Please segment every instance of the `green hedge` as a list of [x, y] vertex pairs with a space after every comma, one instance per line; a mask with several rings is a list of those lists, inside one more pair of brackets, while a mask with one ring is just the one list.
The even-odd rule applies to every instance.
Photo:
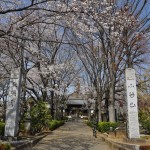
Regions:
[[[110, 127], [112, 127], [113, 132], [119, 125], [119, 123], [117, 122], [99, 122], [97, 126], [98, 131], [103, 133], [106, 132], [110, 131]], [[91, 127], [93, 127], [93, 122], [91, 121], [86, 121], [86, 124]]]
[[88, 126], [93, 127], [93, 125], [91, 121], [87, 121], [85, 122]]
[[111, 126], [114, 131], [119, 125], [119, 123], [117, 122], [99, 122], [98, 125], [98, 131], [102, 132], [102, 133], [110, 131], [110, 128]]
[[49, 130], [53, 131], [55, 129], [64, 124], [65, 121], [63, 121], [53, 120], [48, 123]]
[[3, 136], [4, 136], [5, 123], [4, 122], [0, 122], [0, 135]]

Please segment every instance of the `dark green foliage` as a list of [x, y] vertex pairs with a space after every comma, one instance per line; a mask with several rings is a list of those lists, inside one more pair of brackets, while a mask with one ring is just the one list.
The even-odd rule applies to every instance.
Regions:
[[[98, 131], [103, 133], [106, 132], [110, 131], [110, 127], [112, 127], [113, 132], [119, 125], [119, 123], [117, 122], [99, 122], [97, 126]], [[91, 127], [93, 127], [95, 124], [91, 121], [86, 121], [86, 124]]]
[[143, 127], [147, 132], [148, 133], [150, 134], [150, 119], [148, 119], [144, 121], [143, 120], [142, 125]]
[[98, 125], [98, 131], [102, 132], [102, 133], [110, 131], [110, 127], [112, 127], [113, 131], [119, 126], [119, 123], [117, 122], [99, 122]]
[[49, 108], [47, 108], [46, 103], [42, 101], [40, 102], [34, 106], [32, 107], [31, 112], [31, 132], [34, 133], [39, 132], [43, 129], [48, 127], [48, 124], [51, 119]]
[[86, 121], [86, 124], [91, 127], [97, 126], [97, 122], [93, 121]]
[[68, 117], [67, 116], [63, 116], [63, 120], [68, 120]]
[[7, 143], [6, 145], [5, 143], [5, 150], [10, 150], [11, 149], [11, 145]]
[[139, 121], [141, 122], [145, 121], [149, 119], [149, 110], [147, 109], [141, 109], [139, 112], [138, 117], [139, 115]]
[[150, 109], [148, 108], [146, 109], [140, 110], [139, 113], [139, 120], [142, 126], [146, 131], [146, 132], [150, 134], [150, 120], [149, 111]]
[[25, 126], [23, 122], [20, 122], [20, 125], [19, 129], [21, 130], [25, 130]]
[[86, 121], [86, 124], [91, 127], [93, 127], [93, 125], [91, 121]]
[[0, 136], [4, 136], [5, 123], [4, 122], [0, 122]]
[[49, 130], [53, 131], [55, 129], [64, 124], [64, 121], [53, 120], [48, 123]]
[[1, 143], [0, 146], [0, 150], [11, 150], [11, 145], [8, 143]]

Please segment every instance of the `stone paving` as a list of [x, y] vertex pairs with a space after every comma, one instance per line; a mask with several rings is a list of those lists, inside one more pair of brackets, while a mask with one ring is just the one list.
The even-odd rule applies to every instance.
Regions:
[[54, 131], [50, 134], [44, 138], [37, 144], [31, 149], [33, 150], [111, 150], [107, 144], [101, 140], [99, 136], [97, 138], [93, 137], [92, 133], [92, 129], [85, 124], [82, 120], [77, 120], [79, 121], [71, 121], [64, 123], [66, 124], [62, 126]]

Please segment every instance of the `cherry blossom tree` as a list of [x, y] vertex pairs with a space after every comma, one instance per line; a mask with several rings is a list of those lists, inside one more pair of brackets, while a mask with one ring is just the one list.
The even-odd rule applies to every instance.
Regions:
[[[109, 121], [115, 121], [114, 104], [116, 99], [115, 94], [116, 94], [123, 90], [124, 70], [128, 67], [132, 67], [138, 70], [145, 62], [145, 56], [150, 52], [148, 51], [149, 45], [149, 11], [144, 12], [149, 5], [147, 0], [139, 1], [141, 0], [126, 0], [122, 2], [111, 0], [92, 0], [94, 1], [86, 0], [79, 1], [75, 0], [71, 1], [65, 0], [61, 1], [45, 0], [27, 0], [26, 2], [17, 0], [7, 1], [2, 0], [0, 6], [0, 53], [10, 61], [1, 60], [1, 65], [10, 75], [10, 70], [14, 67], [22, 67], [23, 77], [24, 97], [25, 99], [27, 92], [36, 101], [41, 99], [48, 100], [50, 94], [51, 98], [52, 116], [54, 116], [53, 111], [53, 103], [54, 97], [60, 93], [65, 93], [66, 89], [72, 82], [75, 78], [75, 75], [80, 73], [81, 61], [86, 75], [87, 73], [89, 80], [95, 89], [97, 96], [97, 100], [99, 112], [99, 120], [101, 120], [101, 103], [105, 97], [107, 108], [109, 111]], [[77, 54], [78, 55], [80, 62], [76, 63], [72, 56], [76, 58]], [[78, 63], [79, 69], [74, 68]], [[76, 53], [73, 52], [75, 49]]]
[[[87, 37], [91, 37], [94, 38], [90, 41], [96, 41], [98, 38], [99, 40], [101, 51], [101, 56], [103, 56], [104, 62], [106, 65], [105, 72], [107, 72], [108, 76], [105, 74], [107, 76], [109, 96], [109, 117], [110, 121], [115, 121], [114, 110], [114, 105], [116, 89], [117, 83], [123, 78], [123, 74], [126, 67], [134, 67], [138, 65], [141, 66], [141, 62], [144, 60], [144, 56], [147, 52], [146, 48], [148, 43], [149, 38], [149, 34], [147, 34], [149, 29], [149, 18], [148, 20], [149, 13], [145, 14], [143, 13], [144, 9], [148, 6], [148, 1], [144, 0], [146, 1], [141, 2], [133, 1], [124, 1], [122, 4], [117, 1], [105, 1], [101, 2], [95, 1], [81, 1], [83, 2], [74, 1], [74, 5], [73, 10], [74, 8], [75, 14], [69, 14], [75, 16], [71, 18], [77, 18], [72, 20], [68, 21], [68, 25], [72, 29], [74, 34], [79, 37], [77, 41], [78, 43], [79, 39], [81, 43], [85, 45], [86, 43], [90, 42]], [[121, 86], [120, 90], [123, 89]], [[85, 52], [88, 53], [88, 51]]]

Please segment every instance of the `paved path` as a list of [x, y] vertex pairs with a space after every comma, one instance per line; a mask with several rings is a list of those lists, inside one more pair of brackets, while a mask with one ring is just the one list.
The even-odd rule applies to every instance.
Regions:
[[66, 122], [65, 125], [62, 126], [56, 130], [51, 134], [50, 134], [44, 138], [37, 144], [34, 146], [32, 150], [110, 150], [110, 149], [105, 142], [101, 141], [102, 140], [98, 137], [96, 138], [92, 136], [92, 129], [83, 123], [83, 121], [75, 121], [71, 122]]

